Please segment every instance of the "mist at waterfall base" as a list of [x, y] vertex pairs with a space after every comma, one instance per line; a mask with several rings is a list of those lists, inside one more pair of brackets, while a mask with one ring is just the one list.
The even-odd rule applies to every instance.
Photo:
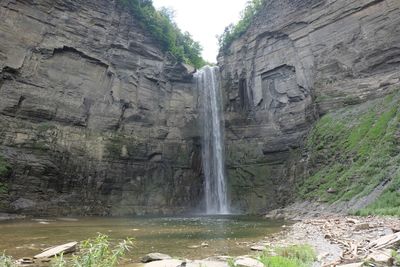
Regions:
[[227, 190], [225, 172], [224, 147], [224, 128], [222, 112], [222, 99], [220, 87], [219, 72], [219, 68], [214, 66], [206, 66], [196, 72], [195, 77], [197, 81], [197, 87], [200, 97], [201, 120], [202, 134], [202, 161], [204, 177], [205, 207], [205, 213], [209, 215], [221, 215], [230, 213], [227, 194]]

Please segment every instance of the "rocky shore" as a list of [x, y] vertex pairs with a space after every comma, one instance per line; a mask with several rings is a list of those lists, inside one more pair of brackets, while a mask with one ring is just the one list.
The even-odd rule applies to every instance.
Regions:
[[307, 244], [312, 246], [315, 250], [317, 257], [316, 261], [312, 266], [319, 266], [323, 267], [334, 266], [356, 267], [368, 262], [369, 266], [397, 266], [396, 257], [400, 252], [400, 221], [398, 218], [380, 217], [362, 217], [327, 214], [312, 218], [306, 218], [295, 223], [289, 226], [284, 226], [285, 230], [271, 236], [267, 236], [263, 239], [253, 243], [246, 244], [249, 249], [249, 255], [237, 257], [220, 256], [208, 258], [203, 260], [187, 260], [168, 258], [162, 258], [154, 259], [150, 262], [143, 265], [147, 267], [206, 266], [230, 266], [261, 267], [264, 265], [256, 259], [264, 253], [274, 255], [273, 248]]

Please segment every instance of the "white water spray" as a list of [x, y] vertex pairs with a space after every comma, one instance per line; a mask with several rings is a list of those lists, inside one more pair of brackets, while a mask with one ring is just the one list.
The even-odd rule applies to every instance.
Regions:
[[222, 113], [222, 100], [220, 88], [219, 73], [219, 68], [215, 67], [205, 66], [196, 73], [197, 84], [201, 97], [201, 102], [203, 130], [202, 153], [203, 168], [205, 179], [205, 188], [206, 214], [228, 214], [229, 212], [225, 175], [224, 154], [223, 126]]

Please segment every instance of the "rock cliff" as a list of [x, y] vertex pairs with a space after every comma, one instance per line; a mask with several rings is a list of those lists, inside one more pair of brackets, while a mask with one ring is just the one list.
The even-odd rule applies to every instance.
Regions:
[[[0, 193], [1, 211], [56, 215], [126, 215], [150, 213], [175, 213], [195, 209], [202, 200], [201, 146], [197, 124], [198, 112], [198, 98], [192, 78], [193, 69], [177, 62], [161, 51], [159, 46], [118, 0], [1, 0], [0, 5]], [[257, 212], [286, 205], [295, 198], [296, 184], [314, 173], [323, 166], [329, 169], [333, 161], [318, 144], [304, 145], [311, 129], [322, 115], [328, 114], [329, 121], [339, 119], [343, 128], [347, 119], [360, 117], [373, 106], [377, 113], [390, 114], [391, 124], [387, 129], [396, 129], [393, 108], [378, 108], [383, 103], [395, 105], [398, 94], [386, 101], [386, 97], [400, 87], [400, 4], [398, 0], [268, 0], [246, 33], [219, 55], [224, 97], [227, 170], [231, 204], [237, 211]], [[317, 134], [334, 130], [326, 119], [317, 124], [316, 135], [327, 147], [333, 136]], [[347, 163], [353, 160], [353, 152], [341, 147], [347, 154], [335, 158]], [[302, 191], [304, 196], [312, 195], [317, 182]], [[336, 141], [347, 137], [342, 133], [335, 135]], [[311, 156], [307, 148], [319, 151]], [[371, 128], [376, 124], [370, 119]]]
[[[266, 0], [265, 5], [245, 34], [219, 55], [219, 63], [221, 67], [224, 84], [228, 172], [231, 188], [231, 198], [239, 210], [256, 211], [282, 206], [293, 199], [296, 179], [307, 176], [310, 171], [308, 163], [309, 155], [302, 149], [306, 136], [314, 122], [321, 116], [342, 107], [356, 105], [373, 99], [380, 98], [399, 88], [400, 82], [400, 2], [396, 0], [362, 0], [358, 1], [338, 0], [334, 1], [322, 0]], [[324, 159], [320, 159], [319, 164], [324, 164]]]
[[202, 195], [201, 164], [196, 123], [196, 96], [192, 89], [192, 69], [176, 63], [161, 52], [158, 46], [117, 0], [87, 0], [1, 0], [0, 5], [0, 132], [1, 158], [8, 170], [0, 176], [2, 211], [7, 211], [40, 214], [120, 215], [150, 213], [172, 213], [194, 208]]

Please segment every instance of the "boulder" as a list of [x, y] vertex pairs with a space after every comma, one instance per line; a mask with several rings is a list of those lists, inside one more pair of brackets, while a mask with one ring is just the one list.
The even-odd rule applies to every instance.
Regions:
[[239, 258], [238, 258], [234, 261], [235, 265], [235, 266], [240, 267], [264, 267], [264, 265], [259, 261], [253, 258], [245, 257], [241, 257]]
[[219, 261], [210, 261], [200, 260], [197, 260], [193, 261], [187, 261], [185, 265], [187, 267], [229, 267], [228, 263], [227, 262]]
[[367, 260], [372, 261], [376, 263], [383, 264], [386, 266], [392, 266], [394, 260], [392, 256], [392, 251], [389, 249], [383, 249], [385, 250], [381, 250], [375, 251], [367, 256]]
[[164, 254], [160, 253], [149, 253], [141, 259], [141, 262], [146, 263], [156, 261], [172, 259], [169, 255]]

